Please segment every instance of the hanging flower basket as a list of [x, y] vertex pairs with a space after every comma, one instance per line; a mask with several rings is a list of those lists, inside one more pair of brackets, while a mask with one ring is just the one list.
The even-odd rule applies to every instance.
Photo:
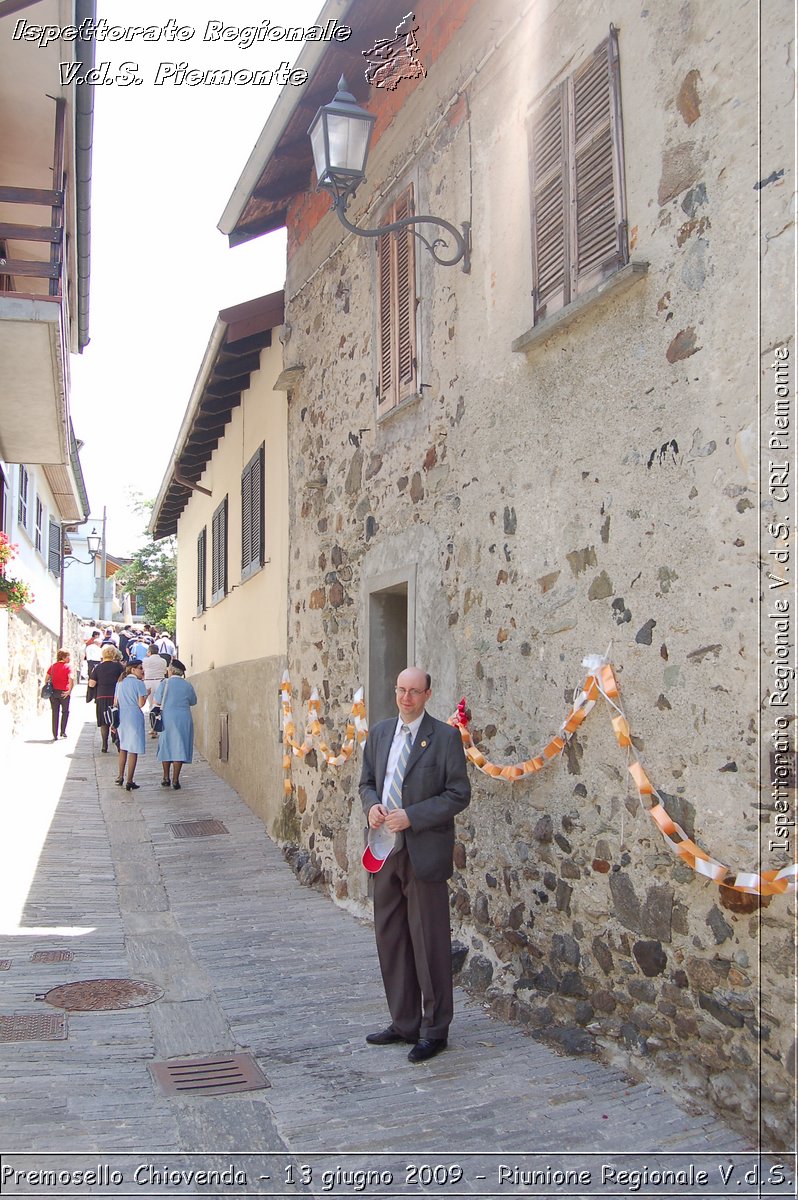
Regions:
[[12, 613], [33, 602], [34, 596], [28, 584], [20, 580], [0, 575], [0, 607], [7, 607]]
[[4, 573], [3, 569], [16, 555], [18, 551], [17, 545], [12, 543], [5, 532], [0, 531], [0, 573]]
[[28, 584], [16, 578], [6, 575], [6, 568], [8, 563], [15, 558], [18, 552], [18, 546], [12, 543], [6, 534], [0, 530], [0, 607], [7, 607], [12, 613], [33, 602], [34, 596]]

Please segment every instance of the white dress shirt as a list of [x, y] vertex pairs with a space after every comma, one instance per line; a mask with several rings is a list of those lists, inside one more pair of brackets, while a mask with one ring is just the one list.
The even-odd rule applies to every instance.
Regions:
[[405, 740], [405, 735], [402, 730], [405, 723], [410, 730], [411, 738], [411, 747], [414, 742], [421, 723], [425, 715], [423, 710], [419, 717], [412, 722], [407, 723], [398, 718], [396, 727], [388, 758], [382, 793], [382, 804], [389, 808], [388, 797], [391, 785]]

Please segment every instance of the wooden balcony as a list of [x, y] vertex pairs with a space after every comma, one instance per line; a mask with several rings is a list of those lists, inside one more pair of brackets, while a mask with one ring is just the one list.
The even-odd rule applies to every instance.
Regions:
[[34, 179], [43, 178], [42, 165], [61, 187], [48, 189], [32, 186], [31, 171], [20, 170], [21, 179], [0, 179], [0, 360], [3, 364], [3, 387], [0, 393], [0, 456], [8, 462], [69, 464], [69, 363], [70, 309], [65, 229], [65, 102], [56, 100], [53, 156], [38, 166]]
[[[60, 189], [43, 189], [8, 185], [0, 182], [0, 216], [6, 205], [22, 206], [32, 223], [0, 220], [0, 294], [14, 293], [19, 296], [41, 296], [43, 288], [29, 285], [31, 280], [47, 280], [47, 296], [61, 299], [65, 291], [63, 284], [64, 256], [64, 189], [65, 103], [57, 100], [52, 171], [53, 180], [61, 184]], [[43, 208], [49, 209], [49, 221], [36, 220]], [[36, 252], [49, 246], [47, 254]]]

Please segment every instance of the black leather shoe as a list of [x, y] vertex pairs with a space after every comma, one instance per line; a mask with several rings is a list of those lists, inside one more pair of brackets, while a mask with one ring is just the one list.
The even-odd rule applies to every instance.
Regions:
[[447, 1048], [447, 1039], [427, 1038], [421, 1038], [408, 1054], [408, 1061], [412, 1063], [417, 1063], [425, 1061], [435, 1056]]
[[392, 1026], [388, 1026], [385, 1030], [367, 1035], [365, 1040], [368, 1044], [375, 1045], [386, 1045], [398, 1043], [410, 1043], [415, 1042], [416, 1038], [406, 1038], [395, 1030]]

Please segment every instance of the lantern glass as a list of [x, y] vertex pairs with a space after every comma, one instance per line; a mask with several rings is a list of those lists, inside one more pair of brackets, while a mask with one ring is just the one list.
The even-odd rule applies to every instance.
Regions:
[[366, 161], [368, 154], [371, 131], [376, 118], [357, 104], [353, 95], [347, 91], [346, 81], [342, 76], [337, 94], [329, 104], [320, 107], [308, 131], [310, 137], [317, 179], [320, 187], [334, 183], [356, 185], [364, 178]]
[[96, 557], [99, 552], [101, 540], [100, 536], [96, 534], [96, 529], [93, 529], [91, 534], [87, 535], [87, 545], [89, 554], [92, 558]]
[[334, 172], [342, 171], [348, 174], [364, 174], [371, 127], [371, 118], [364, 119], [348, 114], [330, 113], [327, 117], [327, 123], [329, 147], [329, 169]]
[[309, 131], [317, 180], [321, 181], [326, 175], [328, 168], [327, 154], [325, 146], [326, 140], [326, 123], [321, 110]]

